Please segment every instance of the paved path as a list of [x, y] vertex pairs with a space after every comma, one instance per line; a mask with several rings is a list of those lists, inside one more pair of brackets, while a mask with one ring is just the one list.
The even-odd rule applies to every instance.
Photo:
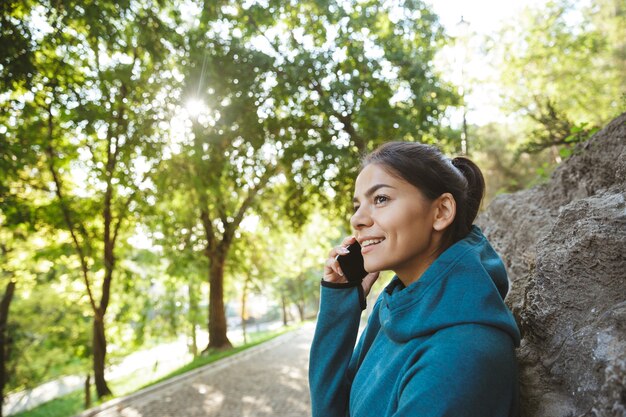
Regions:
[[[188, 340], [185, 336], [177, 340], [172, 342], [137, 351], [125, 357], [117, 364], [106, 369], [105, 373], [107, 381], [112, 382], [119, 378], [123, 378], [141, 371], [146, 381], [155, 380], [170, 373], [188, 363], [194, 357], [189, 353]], [[3, 405], [3, 415], [7, 416], [31, 409], [46, 402], [78, 390], [83, 390], [86, 377], [73, 375], [47, 382], [34, 388], [6, 395]], [[259, 323], [247, 326], [249, 335], [262, 330], [274, 330], [282, 326], [282, 321]], [[228, 337], [231, 342], [238, 344], [243, 344], [243, 336], [241, 326], [229, 325]], [[197, 334], [197, 346], [205, 346], [208, 342], [208, 332], [200, 329]]]
[[308, 384], [308, 355], [315, 324], [308, 323], [298, 330], [285, 334], [273, 340], [144, 390], [127, 397], [119, 398], [82, 413], [80, 417], [170, 417], [179, 416], [226, 417], [301, 417], [310, 416], [310, 402]]

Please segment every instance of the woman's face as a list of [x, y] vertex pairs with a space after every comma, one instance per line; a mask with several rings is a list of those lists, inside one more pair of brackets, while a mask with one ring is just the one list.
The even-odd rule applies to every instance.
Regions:
[[438, 255], [439, 237], [433, 226], [436, 218], [436, 203], [430, 201], [414, 186], [399, 177], [389, 174], [380, 164], [370, 164], [365, 167], [356, 179], [354, 203], [355, 212], [351, 219], [351, 224], [355, 232], [355, 236], [361, 245], [365, 268], [369, 272], [392, 270], [406, 285], [418, 279]]

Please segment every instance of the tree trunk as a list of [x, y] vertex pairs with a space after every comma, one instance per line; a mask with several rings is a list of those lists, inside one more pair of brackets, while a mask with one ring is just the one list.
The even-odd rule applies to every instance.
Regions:
[[192, 336], [191, 345], [189, 346], [190, 350], [190, 352], [193, 356], [195, 359], [198, 355], [197, 342], [197, 333], [196, 324], [192, 322], [192, 326], [191, 330]]
[[209, 302], [209, 320], [208, 324], [209, 336], [209, 341], [207, 349], [224, 349], [231, 348], [232, 345], [227, 336], [227, 327], [224, 303], [224, 284], [223, 286], [225, 256], [215, 256], [210, 259], [209, 280], [210, 291]]
[[248, 318], [246, 313], [247, 291], [248, 284], [248, 280], [246, 279], [243, 290], [242, 294], [241, 305], [241, 322], [243, 337], [243, 343], [245, 344], [247, 343], [246, 322]]
[[286, 299], [284, 294], [281, 294], [282, 311], [283, 321], [283, 325], [286, 326], [287, 326], [288, 322], [287, 315], [287, 310]]
[[299, 302], [295, 303], [300, 317], [300, 321], [303, 322], [304, 320], [304, 303], [302, 302]]
[[105, 379], [104, 373], [106, 354], [106, 343], [104, 323], [102, 315], [96, 313], [93, 323], [93, 362], [94, 378], [98, 399], [113, 394], [109, 388]]
[[[114, 240], [110, 238], [110, 218], [105, 209], [105, 244], [104, 251], [105, 275], [102, 287], [102, 294], [100, 302], [100, 308], [94, 312], [93, 333], [93, 364], [94, 378], [97, 394], [100, 399], [104, 397], [113, 395], [107, 384], [104, 373], [106, 362], [107, 345], [105, 332], [104, 319], [110, 298], [110, 291], [113, 272], [115, 265], [115, 259], [113, 251], [114, 247]], [[110, 205], [106, 203], [106, 208]]]
[[192, 339], [190, 347], [190, 351], [194, 358], [198, 356], [197, 345], [196, 315], [198, 307], [198, 297], [195, 293], [195, 288], [190, 283], [188, 287], [189, 303], [189, 320], [191, 324], [191, 331]]
[[12, 300], [16, 283], [12, 281], [7, 285], [4, 295], [0, 304], [0, 417], [2, 417], [2, 407], [4, 403], [4, 388], [8, 378], [6, 370], [6, 362], [8, 359], [7, 355], [9, 342], [10, 339], [7, 333], [7, 324], [10, 304]]
[[91, 407], [91, 378], [89, 373], [88, 373], [85, 380], [85, 387], [84, 385], [85, 393], [85, 409], [87, 409]]

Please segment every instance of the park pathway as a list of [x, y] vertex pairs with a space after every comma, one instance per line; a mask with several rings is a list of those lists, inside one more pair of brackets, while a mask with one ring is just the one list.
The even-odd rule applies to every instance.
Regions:
[[96, 408], [83, 412], [79, 417], [172, 417], [176, 416], [229, 417], [301, 417], [310, 416], [310, 402], [308, 384], [308, 355], [315, 324], [308, 323], [299, 329], [227, 358], [151, 387], [127, 397], [115, 399]]

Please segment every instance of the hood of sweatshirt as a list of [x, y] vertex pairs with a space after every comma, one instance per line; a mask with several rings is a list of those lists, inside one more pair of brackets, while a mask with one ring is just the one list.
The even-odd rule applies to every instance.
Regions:
[[419, 280], [405, 287], [396, 276], [384, 290], [380, 300], [379, 319], [383, 330], [393, 341], [402, 342], [433, 333], [441, 329], [457, 325], [470, 323], [487, 325], [503, 330], [513, 338], [515, 345], [519, 347], [520, 333], [512, 314], [504, 302], [509, 285], [505, 268], [500, 258], [477, 226], [473, 226], [471, 232], [463, 239], [457, 242], [440, 255], [423, 274]]

